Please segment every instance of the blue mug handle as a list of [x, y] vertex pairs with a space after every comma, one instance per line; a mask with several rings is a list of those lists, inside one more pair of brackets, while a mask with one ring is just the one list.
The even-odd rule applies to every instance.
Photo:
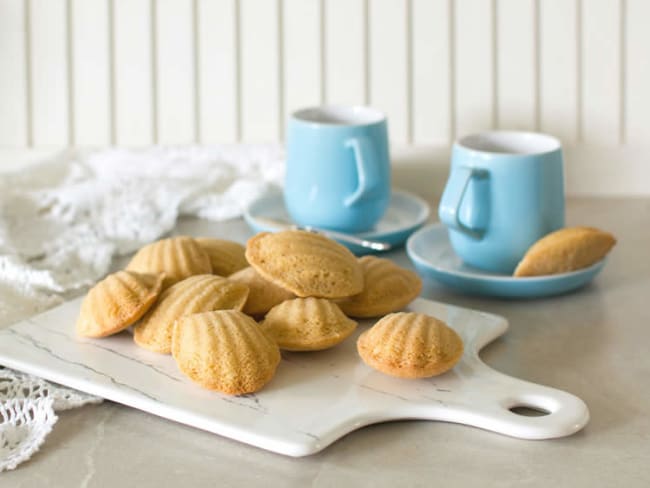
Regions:
[[[448, 227], [463, 233], [475, 239], [482, 239], [487, 229], [485, 223], [480, 222], [483, 218], [480, 212], [474, 212], [476, 217], [473, 222], [466, 224], [461, 221], [460, 216], [460, 209], [463, 201], [467, 196], [467, 191], [472, 178], [481, 179], [487, 178], [488, 172], [483, 169], [474, 168], [463, 166], [453, 167], [443, 193], [439, 208], [439, 219]], [[471, 200], [469, 209], [476, 209], [485, 208], [489, 203], [488, 201], [480, 202]]]
[[377, 162], [377, 156], [372, 143], [369, 138], [361, 136], [347, 139], [344, 143], [345, 147], [352, 149], [356, 165], [358, 181], [358, 185], [355, 191], [344, 199], [344, 205], [348, 207], [352, 206], [361, 200], [377, 186], [381, 183], [381, 178]]

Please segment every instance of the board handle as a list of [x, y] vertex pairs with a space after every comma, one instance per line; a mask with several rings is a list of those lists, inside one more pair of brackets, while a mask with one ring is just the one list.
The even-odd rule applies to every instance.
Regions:
[[[517, 438], [528, 439], [548, 439], [568, 436], [580, 430], [588, 423], [590, 415], [587, 405], [579, 398], [567, 392], [513, 378], [490, 369], [489, 379], [485, 375], [479, 389], [486, 394], [479, 397], [470, 405], [454, 405], [442, 412], [437, 411], [436, 419], [464, 423]], [[539, 416], [530, 416], [516, 412], [521, 407], [538, 411]]]

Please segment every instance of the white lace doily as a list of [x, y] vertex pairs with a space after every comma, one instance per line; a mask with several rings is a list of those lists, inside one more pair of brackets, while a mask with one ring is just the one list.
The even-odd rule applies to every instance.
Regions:
[[[63, 295], [94, 283], [108, 271], [113, 256], [128, 253], [170, 231], [180, 215], [191, 215], [213, 220], [223, 220], [240, 216], [247, 205], [271, 187], [282, 185], [285, 156], [280, 145], [230, 145], [226, 146], [171, 148], [156, 147], [144, 150], [113, 149], [86, 154], [68, 152], [59, 157], [9, 174], [0, 174], [0, 328], [44, 310], [63, 301]], [[0, 369], [0, 471], [14, 468], [37, 450], [57, 419], [55, 412], [102, 400], [7, 369]]]
[[55, 412], [94, 403], [100, 403], [102, 399], [44, 381], [44, 380], [7, 369], [0, 369], [0, 472], [10, 469], [14, 469], [17, 465], [30, 458], [33, 453], [37, 451], [57, 419]]

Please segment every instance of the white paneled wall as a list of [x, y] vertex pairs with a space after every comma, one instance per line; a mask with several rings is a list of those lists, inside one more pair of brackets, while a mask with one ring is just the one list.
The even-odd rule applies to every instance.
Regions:
[[447, 0], [413, 0], [411, 7], [411, 87], [410, 104], [413, 141], [424, 144], [446, 145], [451, 139], [455, 128], [454, 117], [455, 112], [453, 75], [454, 67], [452, 53], [450, 49], [454, 30], [451, 22], [453, 4]]
[[[301, 107], [321, 104], [324, 99], [323, 83], [324, 61], [321, 50], [324, 33], [322, 29], [323, 3], [318, 0], [285, 0], [281, 3], [282, 11], [282, 25], [283, 79], [281, 95], [283, 99], [282, 117]], [[281, 130], [285, 124], [280, 120]]]
[[143, 145], [158, 141], [158, 112], [156, 108], [157, 88], [155, 73], [155, 36], [153, 8], [154, 3], [149, 0], [111, 0], [109, 4], [109, 22], [112, 32], [112, 42], [109, 48], [112, 60], [113, 110], [111, 123], [114, 127], [112, 142], [122, 145]]
[[197, 25], [196, 32], [197, 106], [194, 107], [197, 113], [198, 141], [205, 143], [218, 143], [238, 140], [241, 133], [240, 123], [239, 82], [239, 10], [236, 0], [199, 0], [196, 12]]
[[112, 84], [111, 61], [112, 45], [108, 3], [103, 0], [73, 0], [70, 4], [67, 17], [70, 22], [70, 39], [83, 39], [83, 42], [68, 42], [70, 60], [69, 69], [69, 84], [71, 96], [71, 119], [69, 140], [72, 145], [107, 145], [113, 137], [112, 114]]
[[282, 140], [287, 115], [300, 106], [325, 103], [369, 103], [388, 113], [394, 143], [446, 145], [460, 134], [494, 127], [541, 130], [558, 135], [568, 144], [615, 148], [630, 145], [647, 145], [650, 140], [650, 5], [648, 0], [0, 0], [0, 147], [82, 146], [168, 144]]
[[579, 34], [579, 0], [572, 1], [560, 0], [545, 0], [539, 3], [539, 104], [540, 130], [547, 132], [552, 132], [568, 143], [576, 143], [578, 138], [578, 120], [580, 111], [579, 98], [581, 71], [581, 44]]
[[650, 132], [650, 31], [648, 23], [650, 16], [650, 2], [646, 0], [626, 0], [623, 20], [621, 24], [625, 33], [623, 39], [624, 45], [621, 51], [622, 62], [622, 82], [621, 87], [623, 92], [622, 119], [622, 142], [628, 142], [634, 144], [648, 143]]
[[496, 55], [496, 75], [495, 79], [496, 115], [495, 125], [500, 128], [510, 128], [526, 130], [537, 130], [539, 126], [539, 92], [538, 88], [539, 42], [537, 0], [498, 0], [496, 4], [495, 19], [494, 43]]
[[[29, 67], [30, 79], [28, 83], [30, 96], [30, 111], [28, 115], [28, 137], [36, 146], [43, 145], [71, 144], [74, 139], [72, 132], [75, 127], [72, 110], [73, 88], [70, 75], [72, 64], [69, 47], [71, 40], [70, 26], [69, 5], [65, 0], [31, 0], [27, 5], [26, 13], [29, 24], [29, 41], [25, 44], [29, 47], [30, 55], [27, 60]], [[24, 83], [24, 80], [15, 80], [14, 83]]]
[[29, 17], [26, 2], [11, 2], [3, 1], [0, 5], [0, 145], [23, 147], [31, 145], [33, 141], [31, 137], [31, 85], [25, 81], [31, 77], [26, 53], [32, 49], [28, 45], [30, 36], [27, 31], [29, 24]]
[[450, 21], [455, 34], [451, 40], [452, 56], [454, 60], [453, 80], [454, 86], [454, 121], [453, 134], [463, 134], [496, 126], [497, 116], [496, 56], [495, 49], [496, 40], [495, 29], [496, 5], [494, 0], [456, 0]]

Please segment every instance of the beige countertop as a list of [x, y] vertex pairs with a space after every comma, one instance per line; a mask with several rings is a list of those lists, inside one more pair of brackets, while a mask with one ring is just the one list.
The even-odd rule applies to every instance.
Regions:
[[[588, 287], [569, 295], [545, 299], [513, 301], [464, 296], [452, 293], [430, 281], [424, 286], [423, 297], [504, 315], [510, 322], [509, 332], [483, 350], [482, 357], [489, 365], [507, 374], [568, 391], [582, 398], [590, 408], [591, 420], [584, 430], [568, 438], [545, 441], [522, 441], [467, 426], [425, 421], [405, 421], [369, 426], [350, 434], [316, 455], [296, 459], [274, 454], [109, 402], [65, 412], [40, 450], [30, 461], [0, 476], [0, 487], [97, 487], [120, 486], [157, 487], [176, 486], [195, 487], [263, 485], [267, 488], [293, 486], [434, 486], [542, 486], [563, 487], [599, 486], [650, 487], [650, 199], [599, 199], [581, 198], [568, 201], [567, 224], [594, 225], [615, 233], [619, 241], [602, 273]], [[244, 241], [250, 234], [242, 220], [217, 224], [183, 220], [177, 228], [177, 233], [207, 233]], [[411, 266], [402, 249], [389, 255], [401, 264]]]

